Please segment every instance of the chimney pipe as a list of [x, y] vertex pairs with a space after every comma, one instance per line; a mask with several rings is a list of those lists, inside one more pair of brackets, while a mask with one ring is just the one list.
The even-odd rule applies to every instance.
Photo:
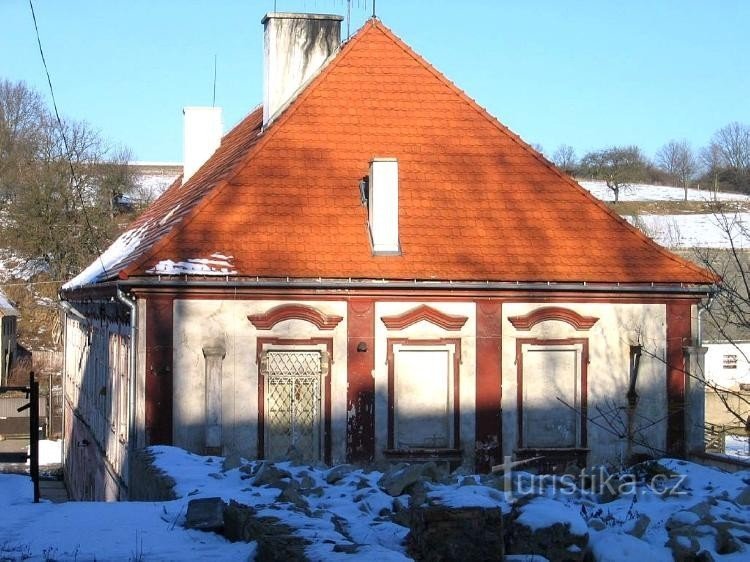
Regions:
[[222, 109], [215, 107], [184, 107], [183, 112], [184, 117], [183, 158], [183, 186], [194, 174], [213, 154], [221, 143], [222, 131]]
[[321, 14], [277, 13], [269, 13], [261, 20], [264, 27], [264, 86], [263, 125], [266, 126], [295, 96], [299, 89], [315, 76], [328, 60], [339, 49], [342, 16]]
[[397, 255], [401, 253], [399, 238], [399, 231], [398, 216], [399, 212], [398, 181], [398, 162], [396, 158], [373, 158], [370, 164], [368, 204], [369, 222], [373, 253], [377, 255]]

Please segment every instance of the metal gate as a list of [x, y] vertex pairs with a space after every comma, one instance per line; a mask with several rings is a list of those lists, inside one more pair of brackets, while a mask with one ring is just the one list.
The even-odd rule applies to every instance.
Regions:
[[274, 350], [265, 352], [262, 363], [265, 391], [265, 458], [272, 460], [296, 457], [307, 462], [314, 462], [321, 459], [321, 418], [322, 388], [321, 381], [324, 375], [324, 354], [320, 351]]

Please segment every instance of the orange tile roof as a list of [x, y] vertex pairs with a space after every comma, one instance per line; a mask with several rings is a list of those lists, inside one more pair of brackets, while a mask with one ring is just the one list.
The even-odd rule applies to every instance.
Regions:
[[[378, 20], [370, 20], [341, 50], [331, 62], [266, 130], [261, 129], [261, 109], [257, 109], [225, 136], [215, 155], [181, 188], [178, 181], [132, 226], [142, 228], [141, 246], [110, 270], [121, 277], [146, 275], [161, 260], [184, 262], [217, 254], [227, 256], [236, 275], [260, 277], [514, 281], [660, 283], [711, 283], [715, 279], [706, 271], [658, 246], [555, 168], [410, 49]], [[358, 185], [374, 156], [397, 157], [399, 168], [399, 200], [400, 256], [373, 256], [369, 240], [366, 209], [361, 205]]]

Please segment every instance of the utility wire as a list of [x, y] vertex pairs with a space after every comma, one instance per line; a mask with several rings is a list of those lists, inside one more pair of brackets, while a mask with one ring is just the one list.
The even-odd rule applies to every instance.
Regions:
[[29, 3], [35, 30], [38, 46], [48, 83], [53, 105], [56, 120], [58, 124], [66, 155], [68, 165], [73, 183], [74, 190], [80, 201], [86, 226], [91, 236], [91, 242], [100, 262], [103, 272], [107, 273], [107, 269], [101, 257], [102, 252], [97, 242], [97, 237], [89, 219], [86, 209], [85, 201], [80, 186], [80, 182], [76, 175], [71, 156], [70, 150], [62, 121], [59, 114], [50, 74], [47, 65], [42, 45], [34, 8], [32, 0], [29, 0]]

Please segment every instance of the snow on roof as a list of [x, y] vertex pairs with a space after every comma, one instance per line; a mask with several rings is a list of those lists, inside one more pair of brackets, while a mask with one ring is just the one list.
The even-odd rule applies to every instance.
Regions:
[[78, 275], [63, 285], [64, 290], [80, 287], [100, 281], [106, 278], [116, 264], [120, 263], [123, 259], [131, 254], [140, 244], [145, 227], [142, 226], [136, 229], [129, 230], [120, 235], [111, 246]]
[[18, 311], [7, 296], [0, 290], [0, 316], [18, 316]]
[[175, 262], [169, 259], [160, 261], [152, 268], [147, 271], [147, 273], [165, 275], [186, 275], [190, 274], [197, 275], [216, 276], [235, 275], [238, 273], [234, 269], [230, 261], [233, 256], [225, 256], [218, 253], [213, 253], [210, 258], [192, 258], [185, 261], [181, 261]]

